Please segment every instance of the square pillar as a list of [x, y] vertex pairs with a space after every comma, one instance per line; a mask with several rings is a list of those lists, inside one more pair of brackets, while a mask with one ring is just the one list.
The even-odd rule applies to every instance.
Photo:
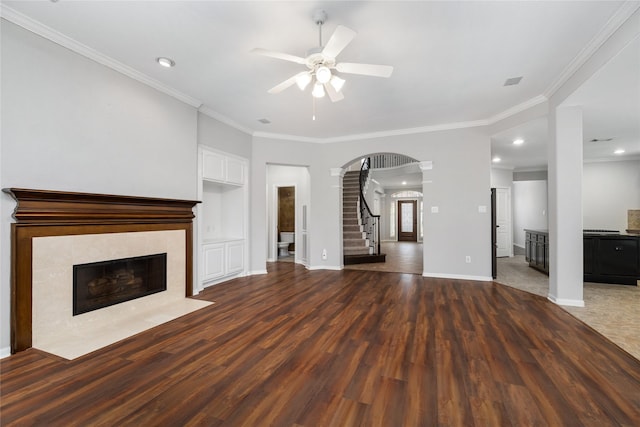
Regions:
[[583, 293], [582, 173], [583, 153], [582, 110], [580, 106], [560, 106], [550, 115], [549, 126], [548, 199], [549, 211], [549, 256], [550, 260], [549, 288], [548, 299], [557, 304], [571, 306], [584, 306]]

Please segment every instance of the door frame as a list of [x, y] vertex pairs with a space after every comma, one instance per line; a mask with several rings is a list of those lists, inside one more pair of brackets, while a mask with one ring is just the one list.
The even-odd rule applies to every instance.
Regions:
[[[272, 198], [271, 221], [270, 227], [272, 239], [269, 246], [272, 252], [271, 257], [267, 255], [267, 261], [272, 262], [276, 262], [278, 259], [278, 210], [279, 206], [278, 197], [278, 189], [282, 187], [294, 187], [294, 196], [295, 200], [294, 205], [294, 211], [295, 225], [294, 229], [295, 237], [295, 242], [298, 243], [299, 235], [298, 212], [299, 204], [297, 183], [274, 183], [272, 189]], [[294, 261], [297, 264], [301, 258], [298, 250], [295, 250]]]

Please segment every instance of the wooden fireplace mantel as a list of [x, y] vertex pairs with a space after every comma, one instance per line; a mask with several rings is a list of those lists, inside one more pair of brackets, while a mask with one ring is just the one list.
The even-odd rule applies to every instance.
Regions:
[[12, 223], [11, 262], [11, 352], [16, 353], [32, 346], [32, 238], [39, 237], [71, 235], [174, 230], [185, 230], [186, 246], [185, 260], [186, 264], [185, 296], [192, 296], [193, 235], [193, 207], [200, 202], [196, 201], [85, 193], [10, 188], [2, 190], [17, 200], [13, 216], [16, 222]]

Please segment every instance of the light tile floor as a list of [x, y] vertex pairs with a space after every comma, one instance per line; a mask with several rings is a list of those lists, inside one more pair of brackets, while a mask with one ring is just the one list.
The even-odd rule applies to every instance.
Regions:
[[[595, 283], [585, 283], [583, 296], [586, 307], [576, 307], [560, 306], [565, 310], [587, 324], [635, 357], [640, 360], [640, 287], [636, 286], [599, 284]], [[498, 258], [498, 267], [497, 282], [519, 289], [542, 296], [547, 297], [549, 284], [547, 276], [529, 267], [522, 255], [509, 258]]]

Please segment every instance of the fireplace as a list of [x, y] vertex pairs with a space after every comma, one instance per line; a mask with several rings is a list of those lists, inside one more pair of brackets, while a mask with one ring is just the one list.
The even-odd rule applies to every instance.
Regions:
[[[184, 299], [192, 294], [192, 223], [195, 201], [12, 188], [3, 190], [17, 200], [12, 227], [11, 340], [11, 353], [22, 351], [32, 346], [56, 354], [55, 346], [73, 350], [77, 343], [96, 339], [95, 349], [136, 333], [169, 317], [182, 315], [192, 309], [197, 301]], [[82, 278], [92, 266], [101, 272], [93, 279], [79, 279], [85, 282], [85, 290], [75, 291], [77, 295], [91, 293], [96, 307], [85, 310], [84, 303], [74, 305], [74, 276]], [[139, 270], [148, 270], [164, 280], [159, 289], [144, 286]], [[129, 260], [164, 254], [163, 260], [146, 261], [147, 267], [130, 267]], [[146, 295], [120, 303], [120, 299], [131, 291], [122, 286], [127, 284]], [[107, 268], [104, 260], [112, 260], [114, 264]], [[139, 321], [133, 327], [132, 316]], [[64, 357], [71, 359], [79, 353]], [[95, 281], [89, 292], [89, 283]]]
[[128, 301], [167, 290], [166, 277], [166, 265], [167, 253], [158, 254], [82, 264], [73, 266], [73, 316]]

